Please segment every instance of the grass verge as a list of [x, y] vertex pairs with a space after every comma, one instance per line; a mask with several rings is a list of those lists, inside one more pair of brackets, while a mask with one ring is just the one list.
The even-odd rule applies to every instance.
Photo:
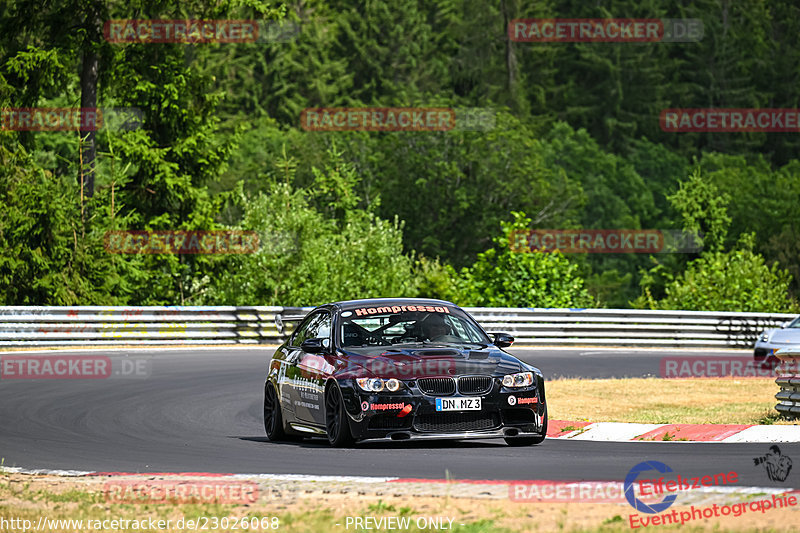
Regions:
[[[53, 477], [12, 474], [0, 478], [0, 518], [7, 520], [29, 520], [34, 531], [42, 518], [49, 520], [44, 531], [278, 531], [295, 533], [403, 531], [413, 533], [427, 531], [444, 531], [460, 533], [520, 533], [533, 531], [592, 532], [609, 533], [631, 531], [629, 521], [633, 510], [628, 504], [565, 503], [540, 503], [511, 501], [507, 498], [462, 498], [449, 496], [444, 487], [439, 497], [416, 495], [370, 495], [334, 494], [332, 486], [325, 485], [313, 490], [284, 491], [280, 496], [259, 499], [251, 503], [238, 505], [204, 504], [110, 504], [103, 495], [103, 479]], [[659, 526], [658, 530], [679, 530], [685, 532], [716, 531], [758, 531], [763, 532], [796, 531], [798, 508], [741, 515], [737, 518], [729, 516], [687, 523], [684, 527]], [[52, 520], [83, 520], [81, 524], [55, 526]], [[256, 520], [257, 528], [240, 526], [242, 517]], [[102, 523], [111, 520], [130, 521], [124, 528]], [[0, 526], [0, 531], [21, 531], [20, 527]], [[150, 518], [165, 525], [154, 527], [147, 524]], [[396, 527], [400, 519], [406, 519], [406, 527]], [[361, 518], [363, 527], [353, 524], [356, 517]], [[141, 527], [130, 527], [131, 521], [138, 521]], [[381, 526], [381, 518], [394, 519]]]
[[780, 390], [773, 378], [709, 378], [687, 379], [630, 378], [626, 379], [599, 379], [595, 380], [567, 379], [547, 381], [547, 395], [549, 415], [552, 419], [599, 422], [625, 422], [671, 424], [799, 424], [781, 418], [774, 407], [777, 402], [774, 395]]

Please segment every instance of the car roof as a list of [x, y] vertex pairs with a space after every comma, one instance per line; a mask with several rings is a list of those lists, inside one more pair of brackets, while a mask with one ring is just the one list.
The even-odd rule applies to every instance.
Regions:
[[420, 298], [375, 298], [373, 299], [366, 299], [342, 301], [329, 304], [319, 307], [334, 307], [343, 310], [348, 310], [366, 306], [371, 307], [420, 305], [421, 304], [428, 306], [439, 306], [446, 305], [456, 307], [453, 303], [444, 300]]

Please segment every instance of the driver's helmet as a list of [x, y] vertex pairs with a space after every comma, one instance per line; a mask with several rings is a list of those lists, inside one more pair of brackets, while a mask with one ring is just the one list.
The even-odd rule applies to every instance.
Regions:
[[445, 321], [443, 317], [437, 314], [431, 314], [422, 321], [422, 330], [425, 337], [429, 339], [433, 339], [441, 336], [450, 334], [451, 330], [450, 326]]

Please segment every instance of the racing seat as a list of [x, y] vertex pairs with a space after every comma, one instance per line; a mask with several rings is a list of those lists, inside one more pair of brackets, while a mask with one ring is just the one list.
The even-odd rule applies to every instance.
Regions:
[[345, 323], [343, 327], [343, 346], [361, 346], [365, 344], [365, 341], [362, 329], [355, 325], [350, 323]]
[[431, 340], [444, 336], [453, 336], [454, 334], [452, 327], [441, 316], [432, 314], [428, 316], [419, 324], [422, 336]]

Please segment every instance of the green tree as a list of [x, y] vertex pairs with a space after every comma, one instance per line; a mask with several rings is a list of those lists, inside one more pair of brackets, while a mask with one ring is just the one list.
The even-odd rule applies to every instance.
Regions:
[[730, 198], [728, 209], [731, 219], [729, 238], [733, 240], [748, 232], [756, 232], [756, 251], [764, 255], [768, 261], [777, 260], [792, 273], [793, 280], [790, 290], [796, 298], [800, 293], [800, 236], [800, 162], [794, 161], [774, 170], [763, 155], [731, 155], [715, 153], [706, 153], [698, 164], [704, 175], [724, 194]]
[[[333, 151], [330, 167], [315, 173], [318, 182], [308, 189], [291, 186], [295, 166], [291, 160], [277, 161], [276, 165], [290, 173], [286, 182], [274, 181], [269, 184], [267, 191], [239, 198], [244, 214], [240, 229], [258, 232], [261, 245], [256, 253], [225, 258], [202, 298], [203, 303], [234, 305], [316, 305], [331, 301], [370, 297], [395, 297], [415, 294], [416, 286], [412, 276], [412, 259], [402, 252], [402, 224], [396, 219], [392, 221], [383, 220], [369, 212], [352, 206], [348, 201], [353, 195], [354, 181], [342, 181], [340, 171], [348, 165]], [[309, 198], [325, 199], [319, 211]], [[322, 196], [316, 196], [317, 191], [323, 191]]]
[[[35, 160], [49, 165], [57, 182], [80, 175], [86, 190], [61, 188], [66, 200], [80, 206], [71, 212], [88, 213], [92, 207], [81, 200], [109, 187], [116, 200], [112, 217], [129, 225], [123, 229], [215, 229], [217, 214], [225, 197], [212, 197], [207, 188], [225, 169], [226, 161], [238, 141], [236, 136], [222, 131], [216, 108], [222, 95], [211, 90], [213, 76], [191, 67], [194, 47], [182, 43], [166, 44], [137, 43], [113, 44], [106, 42], [101, 32], [104, 20], [120, 18], [221, 18], [245, 11], [276, 19], [282, 13], [263, 1], [228, 1], [213, 5], [201, 1], [121, 4], [92, 1], [72, 1], [45, 5], [25, 0], [5, 4], [0, 11], [0, 94], [15, 106], [61, 105], [95, 107], [94, 99], [103, 107], [138, 107], [144, 116], [141, 129], [120, 134], [102, 132], [83, 135], [79, 142], [65, 133], [13, 133], [14, 140], [30, 148]], [[150, 255], [141, 259], [151, 278], [134, 292], [132, 304], [188, 303], [217, 258], [201, 256]], [[94, 219], [88, 218], [80, 224], [92, 224]]]
[[[788, 295], [792, 276], [775, 263], [769, 266], [763, 256], [754, 251], [756, 240], [755, 233], [742, 234], [735, 249], [725, 252], [724, 245], [731, 219], [726, 212], [730, 196], [720, 192], [716, 186], [696, 169], [669, 199], [675, 209], [681, 213], [684, 231], [704, 233], [705, 249], [701, 256], [688, 264], [686, 270], [677, 274], [659, 263], [644, 275], [641, 282], [643, 293], [633, 304], [637, 307], [656, 309], [668, 309], [736, 311], [786, 312], [797, 309], [797, 302]], [[663, 286], [663, 297], [653, 296], [653, 287]]]
[[514, 222], [501, 224], [502, 234], [494, 239], [495, 247], [478, 254], [478, 259], [471, 267], [462, 269], [457, 283], [459, 292], [457, 304], [470, 306], [505, 307], [589, 307], [595, 304], [584, 285], [584, 281], [577, 273], [578, 268], [560, 253], [534, 251], [529, 253], [511, 250], [510, 237], [518, 231], [525, 231], [532, 221], [522, 213], [514, 211]]
[[78, 185], [71, 179], [57, 177], [37, 166], [31, 157], [20, 147], [12, 151], [0, 144], [0, 292], [0, 305], [122, 305], [135, 300], [136, 293], [145, 284], [148, 274], [141, 258], [110, 254], [104, 247], [105, 232], [122, 228], [126, 223], [124, 217], [111, 217], [109, 191], [101, 191], [85, 204], [86, 210], [74, 200], [78, 193]]
[[450, 265], [441, 263], [439, 258], [434, 259], [430, 259], [424, 256], [419, 256], [415, 261], [413, 274], [417, 287], [416, 297], [431, 298], [444, 300], [454, 302], [459, 300], [458, 276]]
[[[558, 122], [546, 133], [544, 159], [547, 167], [562, 168], [564, 173], [572, 181], [580, 183], [585, 199], [585, 206], [576, 225], [583, 228], [600, 229], [627, 229], [652, 228], [659, 219], [653, 194], [647, 183], [630, 162], [623, 157], [604, 151], [584, 129], [576, 131], [564, 122]], [[620, 308], [639, 293], [632, 276], [645, 265], [646, 257], [630, 254], [588, 254], [575, 260], [586, 277], [590, 291], [601, 299], [604, 304]]]
[[708, 179], [704, 179], [699, 171], [695, 169], [686, 181], [680, 183], [679, 190], [668, 198], [676, 210], [680, 212], [682, 218], [684, 230], [696, 234], [702, 234], [705, 249], [711, 252], [717, 252], [722, 251], [731, 220], [727, 213], [727, 206], [731, 198], [726, 194], [721, 194], [716, 186]]
[[653, 309], [669, 309], [715, 311], [757, 312], [797, 312], [800, 308], [797, 301], [790, 298], [787, 291], [792, 277], [787, 271], [779, 268], [777, 262], [769, 266], [763, 257], [753, 251], [755, 236], [751, 234], [742, 236], [737, 248], [729, 252], [716, 251], [708, 252], [690, 264], [686, 271], [677, 276], [666, 288], [666, 297], [657, 301], [650, 299], [647, 306]]
[[378, 212], [385, 218], [396, 216], [406, 221], [406, 246], [429, 257], [437, 257], [458, 267], [471, 264], [477, 253], [491, 246], [492, 236], [509, 211], [518, 210], [531, 213], [537, 225], [560, 227], [573, 224], [584, 201], [581, 187], [558, 166], [548, 164], [546, 157], [550, 147], [538, 137], [536, 130], [505, 111], [497, 113], [497, 126], [490, 131], [408, 132], [389, 133], [380, 137], [374, 153], [360, 159], [360, 163], [366, 170], [364, 185], [376, 189], [383, 199]]

